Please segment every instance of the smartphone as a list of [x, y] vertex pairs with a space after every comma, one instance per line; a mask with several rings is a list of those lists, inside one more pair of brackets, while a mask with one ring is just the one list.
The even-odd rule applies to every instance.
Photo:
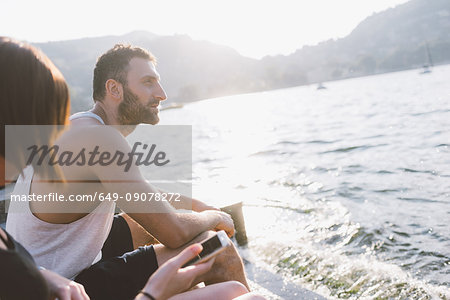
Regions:
[[214, 236], [206, 240], [201, 243], [203, 250], [194, 258], [182, 266], [183, 268], [191, 265], [201, 263], [206, 261], [219, 253], [231, 244], [225, 231], [222, 230], [217, 232]]

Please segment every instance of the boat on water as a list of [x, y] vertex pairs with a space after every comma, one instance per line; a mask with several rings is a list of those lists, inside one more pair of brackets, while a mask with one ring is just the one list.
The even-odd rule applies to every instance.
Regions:
[[421, 68], [423, 68], [421, 72], [419, 73], [422, 74], [427, 74], [432, 72], [430, 66], [426, 65], [425, 65]]
[[319, 84], [318, 82], [317, 89], [318, 90], [326, 89], [327, 88], [323, 85], [324, 84], [320, 82]]
[[424, 65], [422, 67], [422, 71], [418, 74], [427, 74], [432, 72], [431, 68], [433, 67], [433, 64], [431, 55], [428, 44], [426, 44], [426, 56], [425, 61], [426, 61]]

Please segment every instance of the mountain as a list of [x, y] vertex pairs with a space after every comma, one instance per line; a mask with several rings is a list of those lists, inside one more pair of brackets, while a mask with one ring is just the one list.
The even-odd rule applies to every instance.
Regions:
[[[282, 59], [286, 65], [296, 61], [300, 65], [296, 70], [301, 71], [307, 70], [308, 81], [315, 82], [382, 73], [420, 67], [425, 61], [427, 43], [428, 44], [435, 63], [450, 63], [450, 0], [413, 0], [404, 4], [373, 15], [365, 19], [345, 38], [323, 42], [316, 46], [307, 46]], [[288, 68], [292, 73], [292, 66]]]
[[50, 57], [61, 70], [69, 83], [71, 90], [73, 112], [89, 108], [92, 104], [92, 73], [97, 57], [118, 42], [123, 42], [141, 46], [151, 51], [158, 59], [158, 70], [169, 98], [168, 102], [186, 102], [225, 95], [281, 88], [352, 77], [368, 75], [420, 67], [425, 61], [426, 45], [428, 45], [435, 64], [450, 63], [450, 0], [412, 0], [406, 3], [370, 16], [363, 21], [346, 37], [336, 40], [328, 40], [313, 46], [305, 46], [290, 55], [267, 56], [259, 60], [244, 57], [231, 48], [206, 41], [193, 40], [185, 35], [160, 36], [144, 31], [137, 31], [121, 36], [111, 36], [35, 44]]
[[204, 41], [195, 41], [186, 35], [158, 36], [147, 32], [139, 31], [120, 36], [111, 36], [35, 44], [47, 54], [64, 75], [70, 86], [72, 101], [72, 111], [77, 111], [89, 108], [92, 104], [92, 75], [97, 57], [120, 42], [137, 45], [150, 50], [157, 58], [157, 69], [161, 76], [163, 85], [171, 101], [184, 102], [227, 94], [240, 93], [244, 90], [251, 90], [246, 84], [252, 76], [251, 68], [257, 64], [257, 60], [244, 57], [231, 48]]

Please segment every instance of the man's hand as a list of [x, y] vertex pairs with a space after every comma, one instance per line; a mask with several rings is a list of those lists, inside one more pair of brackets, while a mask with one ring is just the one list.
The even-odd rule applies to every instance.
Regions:
[[234, 224], [232, 219], [229, 214], [226, 213], [221, 211], [207, 211], [203, 213], [214, 213], [218, 215], [219, 219], [218, 223], [216, 225], [213, 230], [216, 231], [224, 230], [227, 233], [228, 237], [232, 237], [234, 235], [235, 231]]
[[41, 270], [42, 275], [46, 281], [49, 288], [52, 299], [67, 300], [89, 300], [89, 297], [86, 293], [83, 286], [73, 281], [67, 279], [55, 273], [48, 270]]
[[208, 205], [200, 200], [192, 199], [192, 210], [196, 212], [200, 212], [208, 210], [213, 210], [220, 211], [220, 209], [212, 206]]
[[[184, 264], [196, 256], [201, 252], [202, 248], [201, 244], [193, 244], [185, 249], [179, 254], [166, 262], [151, 276], [143, 290], [157, 299], [167, 299], [175, 295], [186, 291], [192, 287], [195, 282], [194, 281], [198, 276], [207, 272], [211, 267], [214, 262], [214, 257], [206, 262], [195, 265], [189, 266], [185, 268], [181, 268]], [[148, 299], [139, 295], [136, 299]]]

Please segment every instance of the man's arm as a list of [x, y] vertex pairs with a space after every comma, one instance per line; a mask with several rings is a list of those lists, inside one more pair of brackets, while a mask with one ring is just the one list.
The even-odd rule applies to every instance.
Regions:
[[[196, 212], [200, 212], [208, 210], [211, 210], [220, 211], [220, 209], [213, 206], [207, 204], [199, 200], [182, 195], [180, 195], [179, 200], [179, 201], [170, 202], [171, 205], [176, 209], [192, 210], [192, 211]], [[164, 191], [160, 189], [157, 190], [161, 193], [167, 193], [167, 191]]]
[[176, 212], [168, 213], [128, 213], [128, 215], [141, 225], [159, 241], [164, 245], [173, 249], [177, 248], [185, 244], [201, 233], [208, 230], [215, 230], [213, 231], [225, 230], [230, 238], [234, 233], [234, 227], [232, 219], [225, 213], [218, 211], [203, 211], [205, 212], [180, 213]]
[[[124, 167], [117, 164], [112, 164], [105, 166], [96, 165], [91, 167], [93, 172], [102, 183], [103, 187], [109, 192], [115, 193], [119, 196], [116, 201], [119, 207], [164, 245], [170, 248], [177, 248], [188, 242], [201, 233], [208, 230], [225, 230], [230, 237], [234, 234], [234, 227], [232, 219], [228, 214], [214, 210], [198, 212], [186, 213], [177, 212], [175, 208], [166, 201], [140, 201], [128, 201], [127, 194], [137, 194], [155, 195], [160, 192], [147, 182], [141, 173], [138, 167], [133, 163], [128, 171], [124, 171]], [[92, 133], [96, 136], [94, 146], [100, 144], [102, 149], [106, 149], [112, 153], [119, 151], [123, 153], [129, 153], [131, 150], [130, 146], [120, 133], [111, 128], [99, 127], [101, 131], [97, 133]]]

